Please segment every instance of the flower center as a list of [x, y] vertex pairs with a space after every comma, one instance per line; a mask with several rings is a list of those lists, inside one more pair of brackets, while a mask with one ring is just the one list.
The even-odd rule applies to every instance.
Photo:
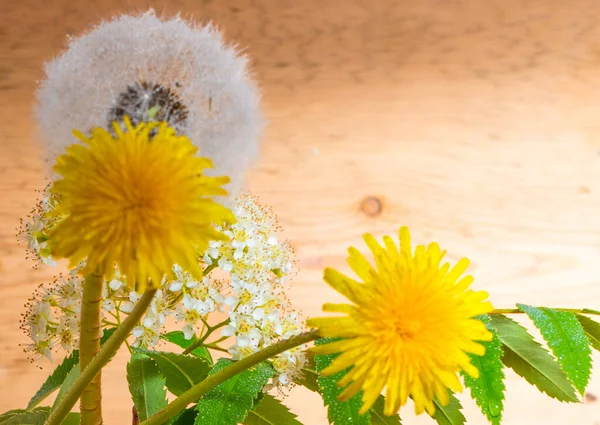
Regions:
[[404, 341], [413, 339], [418, 334], [421, 329], [421, 325], [420, 321], [413, 319], [408, 319], [400, 317], [393, 322], [393, 326], [396, 335], [400, 337]]
[[[180, 135], [184, 133], [187, 126], [188, 112], [187, 108], [181, 101], [178, 95], [172, 89], [157, 84], [144, 81], [140, 81], [128, 86], [126, 90], [118, 95], [115, 105], [110, 110], [108, 116], [108, 128], [112, 128], [112, 123], [116, 121], [123, 126], [124, 117], [128, 116], [131, 122], [134, 127], [141, 122], [165, 122]], [[155, 134], [156, 130], [152, 130], [151, 137]]]

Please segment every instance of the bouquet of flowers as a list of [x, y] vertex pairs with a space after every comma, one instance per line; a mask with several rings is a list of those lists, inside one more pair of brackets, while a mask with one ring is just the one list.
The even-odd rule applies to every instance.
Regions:
[[[413, 244], [408, 228], [400, 227], [396, 237], [364, 235], [367, 251], [349, 248], [348, 263], [355, 277], [326, 267], [323, 280], [348, 300], [342, 304], [325, 303], [322, 311], [336, 314], [305, 320], [285, 295], [296, 268], [293, 247], [282, 238], [275, 214], [242, 188], [245, 171], [256, 157], [263, 122], [259, 107], [259, 94], [247, 71], [247, 59], [225, 44], [213, 26], [196, 26], [180, 18], [162, 19], [151, 13], [118, 17], [71, 41], [66, 52], [49, 63], [38, 93], [37, 119], [52, 169], [50, 183], [30, 215], [23, 220], [20, 234], [39, 266], [54, 266], [56, 260], [68, 259], [69, 272], [39, 287], [27, 304], [21, 325], [31, 341], [23, 350], [36, 362], [60, 352], [63, 358], [24, 408], [0, 414], [0, 424], [102, 424], [102, 370], [121, 347], [131, 355], [123, 376], [130, 388], [134, 425], [300, 425], [280, 397], [296, 384], [322, 395], [331, 425], [400, 425], [399, 410], [411, 400], [417, 414], [426, 413], [440, 425], [460, 425], [466, 422], [455, 394], [465, 387], [492, 425], [501, 424], [505, 389], [503, 370], [508, 367], [545, 394], [562, 402], [577, 402], [586, 389], [591, 374], [591, 349], [600, 349], [600, 324], [589, 317], [600, 314], [600, 310], [555, 308], [516, 304], [516, 308], [494, 309], [486, 292], [472, 290], [467, 258], [450, 265], [438, 243]], [[538, 343], [511, 315], [526, 315], [540, 332], [547, 348]]]

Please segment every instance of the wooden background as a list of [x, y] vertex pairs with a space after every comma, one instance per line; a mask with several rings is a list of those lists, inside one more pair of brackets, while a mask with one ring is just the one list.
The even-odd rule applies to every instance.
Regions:
[[[324, 298], [335, 299], [320, 279], [324, 265], [343, 267], [346, 246], [359, 243], [362, 232], [394, 233], [400, 224], [409, 225], [417, 242], [438, 241], [451, 252], [450, 258], [471, 257], [477, 287], [487, 289], [497, 307], [512, 307], [515, 302], [600, 308], [600, 2], [583, 0], [252, 0], [171, 0], [151, 3], [161, 13], [181, 12], [198, 20], [214, 19], [225, 31], [228, 39], [247, 47], [264, 94], [264, 109], [270, 123], [264, 139], [262, 160], [250, 177], [249, 187], [277, 211], [288, 236], [296, 246], [301, 270], [294, 283], [292, 298], [306, 315], [316, 315]], [[147, 9], [148, 1], [2, 0], [0, 27], [0, 410], [23, 407], [49, 370], [38, 370], [23, 357], [18, 344], [26, 341], [17, 328], [22, 306], [37, 284], [50, 280], [55, 270], [33, 271], [14, 235], [19, 219], [29, 211], [43, 182], [41, 158], [33, 144], [32, 95], [43, 64], [63, 47], [66, 34], [76, 34], [91, 24], [119, 12]], [[600, 424], [600, 406], [592, 395], [600, 392], [600, 369], [591, 383], [589, 401], [580, 405], [561, 405], [545, 398], [510, 373], [504, 424]], [[125, 355], [114, 360], [105, 374], [105, 407], [107, 425], [129, 423], [131, 403], [122, 377]], [[297, 388], [288, 399], [306, 425], [325, 425], [325, 411], [317, 397]], [[465, 402], [471, 424], [485, 424], [473, 403]], [[406, 423], [432, 423], [426, 416], [411, 420], [411, 407], [402, 412]]]

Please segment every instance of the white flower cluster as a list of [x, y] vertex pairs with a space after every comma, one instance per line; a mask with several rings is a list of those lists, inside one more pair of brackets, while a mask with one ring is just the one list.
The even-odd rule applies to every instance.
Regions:
[[[289, 243], [279, 241], [277, 237], [278, 226], [276, 218], [271, 210], [261, 206], [254, 197], [244, 195], [237, 200], [234, 212], [238, 222], [223, 230], [231, 239], [225, 242], [218, 241], [212, 242], [204, 258], [207, 264], [216, 264], [230, 274], [230, 288], [236, 301], [229, 313], [230, 323], [221, 331], [224, 337], [235, 336], [235, 344], [228, 348], [234, 359], [243, 358], [281, 339], [287, 339], [302, 332], [303, 327], [296, 313], [291, 312], [291, 307], [285, 296], [284, 285], [285, 280], [292, 271], [293, 251]], [[274, 359], [273, 366], [279, 374], [272, 384], [288, 385], [307, 361], [304, 353], [300, 348], [283, 353]]]
[[41, 263], [52, 266], [57, 265], [51, 256], [48, 244], [50, 231], [59, 218], [52, 216], [51, 212], [54, 207], [55, 201], [53, 197], [44, 191], [44, 196], [42, 200], [38, 202], [27, 218], [28, 220], [21, 219], [21, 226], [19, 232], [19, 239], [27, 243], [28, 255], [34, 258], [38, 265]]
[[[132, 332], [131, 347], [154, 348], [174, 322], [186, 339], [200, 338], [220, 328], [222, 340], [231, 338], [234, 342], [227, 350], [234, 359], [240, 359], [277, 342], [301, 333], [304, 329], [302, 321], [293, 310], [285, 294], [285, 282], [293, 271], [293, 250], [287, 242], [278, 240], [277, 220], [271, 210], [259, 205], [254, 197], [244, 194], [236, 200], [234, 211], [237, 222], [221, 230], [231, 238], [227, 242], [213, 241], [204, 255], [205, 276], [200, 281], [175, 264], [172, 276], [166, 276], [145, 315]], [[28, 310], [23, 319], [22, 327], [33, 342], [25, 348], [35, 357], [50, 356], [51, 351], [59, 346], [68, 352], [75, 347], [79, 330], [82, 290], [82, 279], [77, 277], [77, 269], [50, 289], [40, 289], [28, 305]], [[116, 269], [113, 278], [104, 282], [102, 310], [104, 328], [118, 326], [126, 315], [131, 312], [142, 295], [126, 285], [124, 277]], [[269, 385], [279, 387], [290, 384], [307, 361], [302, 346], [273, 357], [272, 364], [278, 374]], [[210, 314], [217, 311], [228, 315], [228, 320], [210, 325]], [[38, 222], [50, 205], [47, 201], [41, 204], [39, 212], [31, 217], [32, 224]], [[212, 272], [216, 267], [230, 275], [225, 280], [212, 277]], [[35, 229], [30, 223], [25, 223], [24, 229]], [[222, 349], [214, 343], [211, 348]], [[43, 226], [37, 232], [45, 233]]]
[[[131, 345], [135, 347], [152, 348], [160, 342], [160, 335], [167, 332], [166, 326], [168, 317], [173, 317], [178, 324], [186, 339], [191, 339], [203, 331], [208, 321], [208, 315], [218, 309], [222, 311], [229, 300], [220, 293], [218, 284], [206, 277], [199, 282], [175, 264], [173, 271], [175, 279], [163, 281], [162, 285], [155, 295], [149, 308], [138, 326], [134, 328], [132, 333], [135, 338]], [[124, 282], [116, 276], [106, 286], [103, 308], [106, 314], [112, 316], [120, 324], [122, 313], [127, 314], [131, 312], [142, 295], [127, 287]]]
[[33, 297], [27, 304], [28, 309], [21, 321], [21, 327], [32, 340], [30, 344], [25, 345], [25, 351], [31, 354], [33, 359], [44, 356], [50, 359], [52, 351], [57, 345], [69, 353], [76, 346], [78, 341], [83, 279], [75, 271], [57, 281], [49, 288], [39, 287]]

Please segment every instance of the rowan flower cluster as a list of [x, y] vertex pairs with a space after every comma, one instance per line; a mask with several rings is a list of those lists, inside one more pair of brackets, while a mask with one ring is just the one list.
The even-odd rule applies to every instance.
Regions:
[[[210, 314], [217, 312], [227, 315], [228, 320], [220, 322], [221, 342], [230, 345], [222, 348], [235, 359], [240, 359], [278, 341], [301, 333], [304, 329], [303, 320], [292, 308], [286, 296], [287, 283], [294, 271], [294, 253], [289, 243], [280, 239], [280, 230], [274, 213], [268, 208], [261, 206], [255, 197], [245, 194], [237, 198], [233, 211], [237, 222], [217, 229], [229, 237], [228, 241], [212, 241], [200, 261], [206, 275], [199, 280], [175, 264], [171, 275], [165, 276], [148, 310], [132, 332], [129, 346], [152, 349], [159, 345], [162, 336], [174, 329], [182, 331], [186, 339], [201, 338], [214, 320]], [[27, 305], [28, 310], [23, 319], [22, 327], [32, 341], [26, 348], [33, 358], [51, 357], [51, 353], [60, 349], [70, 353], [76, 346], [79, 330], [82, 290], [82, 279], [77, 272], [83, 264], [47, 288], [41, 287]], [[103, 281], [102, 322], [105, 328], [118, 326], [133, 309], [142, 294], [128, 285], [124, 275], [116, 267], [112, 279]], [[277, 375], [269, 385], [279, 387], [289, 385], [307, 361], [302, 346], [273, 357], [272, 363]], [[40, 242], [48, 230], [44, 219], [52, 205], [47, 196], [28, 222], [24, 222], [22, 232], [33, 253], [41, 258], [44, 242]], [[35, 228], [34, 223], [45, 223]], [[212, 346], [221, 349], [219, 345]]]
[[42, 192], [43, 198], [38, 202], [30, 213], [25, 219], [21, 219], [21, 224], [18, 235], [19, 239], [27, 244], [28, 258], [33, 258], [37, 266], [44, 264], [52, 266], [57, 265], [51, 255], [49, 247], [49, 233], [52, 229], [60, 217], [52, 214], [56, 203], [56, 197], [48, 193], [48, 188]]

